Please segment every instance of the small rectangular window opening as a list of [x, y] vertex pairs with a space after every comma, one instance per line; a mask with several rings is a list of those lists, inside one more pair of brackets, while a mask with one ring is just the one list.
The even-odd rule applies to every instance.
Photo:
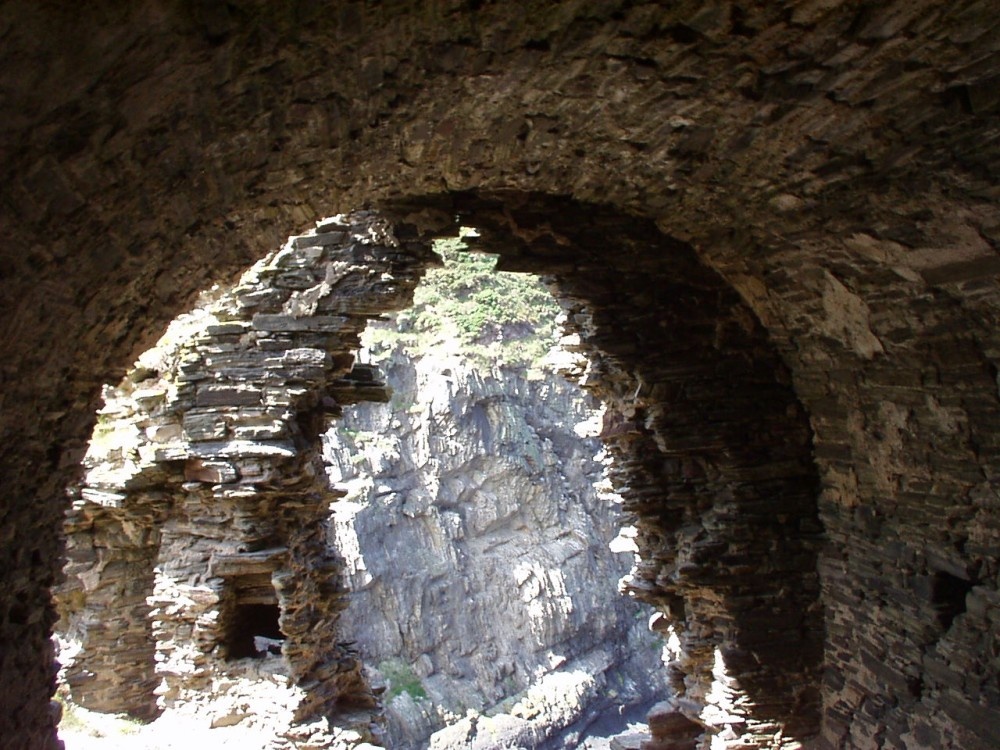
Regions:
[[279, 623], [280, 611], [278, 604], [255, 604], [236, 604], [230, 614], [230, 621], [226, 630], [225, 648], [226, 658], [230, 660], [249, 658], [264, 658], [269, 655], [281, 654], [281, 645], [286, 636], [281, 632]]

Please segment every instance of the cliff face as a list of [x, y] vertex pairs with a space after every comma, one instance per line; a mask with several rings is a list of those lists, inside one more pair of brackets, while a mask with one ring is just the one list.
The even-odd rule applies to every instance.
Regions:
[[646, 616], [616, 590], [615, 582], [629, 571], [633, 556], [613, 553], [609, 547], [621, 524], [616, 507], [594, 487], [601, 479], [598, 442], [573, 430], [596, 415], [577, 388], [555, 375], [534, 379], [502, 368], [478, 369], [449, 356], [407, 360], [395, 353], [382, 366], [394, 394], [389, 405], [361, 404], [350, 410], [325, 437], [324, 454], [333, 482], [349, 493], [332, 507], [331, 543], [345, 559], [345, 583], [352, 593], [342, 619], [345, 637], [354, 640], [375, 684], [386, 684], [385, 703], [392, 747], [419, 746], [446, 723], [452, 726], [429, 740], [434, 747], [458, 747], [506, 740], [535, 745], [560, 738], [562, 729], [612, 707], [644, 701], [663, 683], [658, 640], [646, 630]]

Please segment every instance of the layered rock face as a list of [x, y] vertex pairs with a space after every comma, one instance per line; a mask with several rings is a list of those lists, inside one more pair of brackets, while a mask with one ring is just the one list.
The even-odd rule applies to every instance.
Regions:
[[[600, 443], [576, 434], [573, 426], [596, 417], [579, 390], [553, 373], [529, 379], [524, 371], [474, 366], [460, 356], [429, 355], [412, 361], [397, 352], [379, 363], [394, 394], [390, 404], [353, 406], [328, 434], [324, 451], [334, 482], [349, 494], [333, 507], [332, 543], [345, 558], [349, 601], [341, 617], [343, 637], [357, 642], [358, 651], [379, 683], [389, 686], [384, 698], [390, 747], [546, 746], [556, 746], [566, 726], [580, 733], [596, 716], [664, 695], [667, 681], [658, 655], [663, 641], [647, 631], [648, 612], [618, 595], [616, 583], [632, 566], [632, 554], [614, 554], [609, 547], [623, 521], [608, 497], [597, 494], [602, 466], [594, 460]], [[453, 726], [430, 737], [446, 723]]]
[[[742, 2], [366, 3], [232, 2], [63, 5], [9, 0], [0, 5], [0, 153], [2, 249], [0, 527], [0, 735], [13, 749], [55, 747], [50, 588], [58, 578], [65, 493], [90, 437], [101, 384], [118, 381], [127, 366], [200, 291], [235, 275], [318, 217], [397, 199], [465, 193], [560, 197], [615, 217], [589, 226], [591, 252], [533, 264], [540, 274], [570, 270], [584, 330], [598, 359], [607, 345], [609, 399], [637, 402], [642, 430], [618, 441], [657, 501], [668, 498], [645, 559], [661, 561], [656, 589], [707, 603], [719, 585], [715, 611], [742, 612], [737, 589], [710, 578], [714, 553], [686, 568], [660, 543], [720, 522], [727, 496], [755, 506], [741, 430], [778, 458], [781, 432], [795, 448], [791, 485], [813, 474], [824, 542], [812, 569], [808, 503], [794, 502], [752, 547], [742, 572], [770, 575], [781, 525], [794, 524], [806, 600], [813, 570], [819, 573], [824, 679], [815, 681], [806, 627], [787, 691], [768, 677], [776, 693], [817, 705], [802, 681], [819, 683], [818, 745], [831, 747], [992, 748], [998, 744], [997, 662], [1000, 433], [998, 240], [997, 13], [989, 0]], [[698, 323], [691, 332], [725, 375], [708, 379], [716, 394], [767, 369], [784, 391], [742, 402], [749, 420], [728, 420], [713, 399], [696, 397], [703, 370], [669, 373], [657, 359], [662, 335], [623, 351], [632, 331], [654, 331], [669, 312], [684, 336], [688, 315]], [[718, 303], [716, 318], [704, 319], [704, 295], [680, 294], [666, 311], [675, 276], [668, 249], [680, 247], [710, 274], [704, 288], [689, 276], [683, 286], [727, 293], [744, 307]], [[676, 477], [677, 434], [665, 420], [677, 398], [693, 442], [680, 462], [709, 464], [713, 496], [694, 499], [688, 489], [709, 486], [693, 469]], [[497, 217], [518, 240], [569, 248], [582, 244], [538, 218], [520, 219]], [[754, 631], [733, 616], [694, 632], [693, 650]], [[643, 222], [656, 232], [619, 255], [619, 238]], [[803, 422], [811, 429], [812, 471], [799, 473], [804, 453]], [[617, 283], [610, 267], [646, 285], [641, 296]], [[704, 674], [710, 655], [703, 652], [685, 675]], [[782, 588], [742, 603], [779, 598]]]

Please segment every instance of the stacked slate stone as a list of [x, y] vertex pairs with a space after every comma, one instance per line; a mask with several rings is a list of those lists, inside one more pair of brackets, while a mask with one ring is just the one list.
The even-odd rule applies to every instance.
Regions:
[[[332, 716], [346, 705], [372, 710], [377, 703], [361, 676], [361, 664], [351, 646], [337, 642], [335, 624], [341, 606], [337, 562], [326, 545], [326, 521], [333, 495], [326, 483], [317, 437], [330, 416], [338, 416], [343, 403], [389, 397], [371, 368], [354, 364], [359, 335], [371, 318], [409, 306], [416, 285], [433, 256], [425, 243], [398, 241], [388, 224], [371, 212], [358, 212], [320, 222], [312, 233], [291, 238], [282, 249], [256, 264], [162, 355], [163, 369], [136, 371], [112, 400], [116, 429], [138, 436], [132, 448], [113, 452], [78, 498], [67, 527], [70, 563], [60, 602], [67, 630], [82, 640], [82, 650], [66, 673], [75, 699], [86, 706], [147, 716], [155, 712], [155, 686], [164, 706], [191, 700], [234, 666], [227, 640], [243, 607], [273, 604], [279, 613], [283, 655], [292, 681], [303, 693], [294, 718], [302, 724]], [[157, 592], [153, 597], [154, 565], [158, 564]], [[363, 712], [357, 722], [366, 726], [372, 717]]]
[[[602, 438], [614, 459], [608, 476], [635, 520], [640, 560], [625, 588], [631, 594], [660, 608], [680, 644], [669, 669], [674, 696], [671, 708], [660, 707], [659, 738], [642, 746], [648, 750], [700, 747], [692, 722], [736, 746], [794, 747], [817, 731], [819, 715], [818, 692], [813, 689], [820, 666], [822, 629], [815, 564], [820, 528], [816, 519], [815, 482], [809, 467], [809, 429], [790, 391], [780, 385], [782, 366], [761, 344], [761, 329], [739, 322], [739, 308], [703, 270], [685, 266], [683, 255], [674, 247], [675, 289], [662, 297], [656, 325], [667, 334], [656, 340], [654, 356], [640, 347], [649, 323], [639, 323], [633, 340], [607, 324], [628, 315], [625, 288], [643, 283], [637, 276], [622, 275], [620, 303], [613, 295], [597, 304], [579, 293], [569, 296], [569, 322], [591, 361], [584, 382], [607, 406]], [[696, 299], [680, 318], [674, 305], [680, 296]], [[559, 283], [573, 294], [574, 278], [566, 275]], [[710, 319], [732, 315], [725, 327]], [[690, 310], [699, 310], [706, 318], [700, 321]]]
[[164, 515], [164, 503], [158, 502], [155, 493], [143, 494], [141, 502], [122, 508], [126, 495], [89, 491], [87, 500], [75, 502], [65, 526], [67, 540], [66, 581], [59, 593], [59, 602], [64, 621], [61, 630], [73, 636], [82, 650], [78, 657], [67, 664], [64, 678], [78, 704], [93, 710], [111, 712], [126, 712], [140, 719], [153, 719], [158, 713], [155, 691], [161, 679], [156, 675], [148, 597], [153, 588], [158, 539], [156, 524]]

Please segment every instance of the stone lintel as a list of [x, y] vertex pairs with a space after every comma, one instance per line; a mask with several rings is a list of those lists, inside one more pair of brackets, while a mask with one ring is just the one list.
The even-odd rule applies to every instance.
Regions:
[[211, 576], [224, 577], [263, 574], [268, 574], [283, 566], [286, 560], [288, 551], [287, 547], [277, 547], [253, 552], [228, 554], [222, 553], [214, 553], [209, 565]]

